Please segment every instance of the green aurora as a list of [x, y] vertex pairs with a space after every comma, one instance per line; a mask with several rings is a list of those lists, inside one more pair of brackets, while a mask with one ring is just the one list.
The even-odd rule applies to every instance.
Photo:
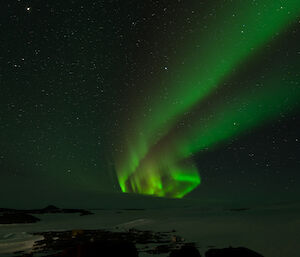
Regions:
[[127, 139], [127, 151], [117, 161], [116, 166], [119, 183], [123, 192], [132, 192], [151, 195], [181, 198], [200, 184], [201, 180], [197, 169], [190, 157], [201, 150], [229, 139], [275, 117], [280, 113], [289, 112], [299, 97], [299, 89], [292, 87], [288, 83], [280, 82], [280, 76], [275, 79], [273, 74], [266, 74], [270, 77], [268, 86], [254, 92], [245, 90], [233, 96], [240, 100], [219, 105], [210, 112], [202, 113], [191, 119], [189, 125], [176, 129], [186, 113], [191, 112], [215, 91], [224, 81], [229, 79], [237, 68], [264, 47], [269, 42], [276, 39], [277, 35], [285, 30], [299, 16], [299, 2], [294, 0], [288, 1], [274, 1], [242, 2], [228, 3], [228, 7], [217, 10], [217, 19], [210, 22], [210, 29], [205, 31], [199, 29], [199, 39], [192, 39], [187, 44], [188, 48], [195, 43], [202, 46], [194, 50], [191, 57], [186, 57], [185, 65], [174, 64], [172, 68], [178, 71], [178, 75], [174, 78], [167, 78], [167, 84], [168, 98], [162, 100], [160, 97], [166, 89], [158, 86], [152, 90], [151, 113], [146, 116], [141, 113], [149, 106], [144, 106], [133, 123]]

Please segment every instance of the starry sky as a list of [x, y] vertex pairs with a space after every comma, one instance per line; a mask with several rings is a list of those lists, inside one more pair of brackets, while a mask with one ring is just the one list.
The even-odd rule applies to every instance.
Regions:
[[114, 199], [124, 192], [178, 198], [239, 200], [264, 198], [282, 200], [300, 198], [300, 166], [300, 4], [298, 0], [201, 1], [107, 0], [92, 1], [66, 0], [62, 1], [2, 0], [0, 6], [0, 201], [6, 206], [28, 204], [48, 204], [59, 201], [64, 204], [75, 194], [94, 206], [100, 198]]

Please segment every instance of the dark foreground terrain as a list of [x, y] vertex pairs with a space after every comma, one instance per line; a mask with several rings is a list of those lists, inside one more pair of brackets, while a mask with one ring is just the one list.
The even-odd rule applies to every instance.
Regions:
[[[116, 226], [113, 230], [93, 229], [84, 229], [60, 231], [36, 232], [29, 232], [29, 234], [43, 239], [36, 242], [30, 252], [17, 252], [12, 256], [21, 257], [38, 257], [42, 256], [53, 257], [87, 257], [112, 256], [133, 257], [149, 255], [176, 257], [197, 257], [201, 256], [210, 257], [262, 257], [262, 255], [243, 247], [217, 249], [213, 246], [208, 246], [205, 251], [199, 253], [197, 243], [185, 241], [182, 237], [177, 235], [175, 230], [164, 232], [156, 232], [149, 230], [140, 230], [133, 228], [121, 229]], [[41, 216], [36, 217], [35, 215], [44, 214], [77, 213], [81, 216], [94, 214], [88, 210], [78, 209], [62, 209], [51, 205], [42, 209], [26, 210], [4, 209], [0, 209], [0, 224], [20, 224], [35, 223], [40, 221]], [[249, 209], [231, 209], [225, 211], [238, 212], [243, 212]], [[125, 211], [143, 211], [134, 209], [135, 210], [130, 209]], [[116, 214], [122, 214], [122, 211], [117, 211]]]
[[[174, 235], [175, 231], [167, 232], [162, 232], [142, 231], [134, 229], [124, 232], [116, 232], [101, 230], [81, 230], [65, 231], [34, 233], [34, 235], [44, 236], [44, 240], [38, 241], [34, 247], [34, 251], [30, 254], [21, 252], [15, 254], [19, 257], [33, 257], [37, 256], [58, 257], [91, 257], [108, 256], [137, 257], [142, 253], [147, 253], [151, 255], [163, 255], [173, 257], [199, 257], [201, 256], [195, 244], [191, 242], [185, 242], [181, 237]], [[262, 255], [243, 247], [235, 248], [230, 247], [223, 249], [210, 249], [205, 253], [205, 257], [262, 257]]]

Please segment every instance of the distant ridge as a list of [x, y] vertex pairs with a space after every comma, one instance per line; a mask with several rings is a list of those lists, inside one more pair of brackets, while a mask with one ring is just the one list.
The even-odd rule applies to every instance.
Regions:
[[27, 223], [33, 223], [41, 220], [32, 215], [37, 214], [58, 213], [78, 213], [81, 215], [79, 216], [89, 215], [93, 214], [93, 213], [87, 210], [81, 209], [62, 209], [57, 207], [53, 205], [48, 205], [47, 207], [40, 209], [27, 210], [23, 210], [4, 208], [0, 208], [0, 224], [6, 224]]

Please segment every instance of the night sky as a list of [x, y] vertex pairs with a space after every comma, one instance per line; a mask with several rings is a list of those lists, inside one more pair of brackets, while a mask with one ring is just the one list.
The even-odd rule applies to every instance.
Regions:
[[67, 0], [61, 1], [1, 0], [0, 9], [0, 207], [36, 204], [66, 203], [72, 198], [79, 197], [94, 207], [104, 197], [113, 200], [124, 191], [171, 198], [218, 199], [243, 201], [247, 199], [281, 200], [300, 199], [300, 2], [296, 0], [275, 1], [271, 0], [197, 1], [172, 0], [168, 1], [113, 0], [85, 1]]

